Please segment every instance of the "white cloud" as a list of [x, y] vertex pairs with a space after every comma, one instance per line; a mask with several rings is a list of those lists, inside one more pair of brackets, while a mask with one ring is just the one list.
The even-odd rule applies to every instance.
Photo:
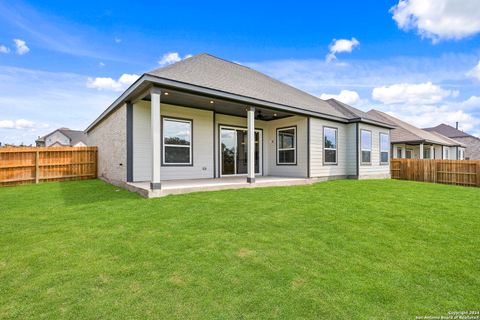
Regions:
[[141, 76], [134, 74], [122, 74], [118, 80], [108, 77], [99, 77], [93, 78], [89, 77], [87, 80], [87, 88], [95, 88], [101, 90], [105, 90], [122, 91], [124, 90], [138, 79]]
[[437, 103], [450, 96], [454, 97], [458, 95], [458, 91], [448, 90], [443, 89], [439, 86], [435, 85], [430, 82], [415, 84], [402, 83], [389, 86], [375, 87], [372, 92], [372, 98], [385, 104], [397, 104], [401, 103], [422, 104], [432, 104]]
[[182, 58], [181, 57], [178, 52], [171, 52], [163, 55], [161, 59], [158, 62], [160, 66], [164, 66], [181, 61], [181, 60], [186, 59], [192, 57], [191, 53], [187, 55]]
[[339, 94], [328, 94], [324, 93], [320, 95], [320, 99], [326, 100], [332, 98], [347, 104], [350, 105], [354, 105], [360, 102], [360, 98], [359, 94], [355, 91], [345, 90], [341, 90]]
[[468, 76], [480, 80], [480, 60], [477, 65], [466, 74]]
[[115, 43], [121, 43], [122, 41], [122, 39], [117, 37], [114, 38]]
[[19, 130], [28, 129], [32, 129], [45, 128], [49, 126], [46, 124], [36, 123], [36, 122], [24, 119], [19, 119], [17, 120], [0, 120], [0, 128], [5, 129], [21, 129]]
[[99, 62], [99, 66], [101, 67], [104, 67], [105, 65], [105, 63], [103, 62]]
[[[0, 128], [0, 142], [20, 144], [22, 142], [28, 145], [33, 143], [37, 137], [46, 134], [54, 128], [67, 127], [80, 130], [84, 129], [117, 98], [119, 92], [102, 90], [93, 90], [86, 87], [86, 76], [79, 74], [56, 72], [50, 72], [21, 68], [0, 66], [0, 120], [26, 119], [35, 123], [34, 128], [16, 129], [14, 124], [12, 129]], [[28, 125], [19, 121], [16, 126], [23, 127]]]
[[26, 44], [25, 40], [17, 39], [12, 40], [14, 41], [16, 48], [16, 50], [17, 54], [22, 55], [23, 55], [29, 52], [30, 50]]
[[336, 59], [336, 53], [347, 52], [352, 52], [353, 48], [359, 45], [360, 43], [358, 40], [352, 37], [352, 39], [351, 40], [345, 39], [333, 40], [329, 47], [330, 51], [328, 55], [326, 57], [326, 61], [329, 62]]
[[463, 131], [470, 132], [477, 129], [480, 124], [480, 118], [474, 116], [466, 110], [462, 110], [461, 107], [467, 101], [462, 101], [460, 102], [449, 102], [439, 105], [385, 105], [375, 106], [375, 108], [385, 112], [417, 127], [422, 128], [435, 126], [441, 123], [454, 124], [458, 121]]
[[480, 6], [477, 0], [400, 0], [397, 4], [389, 10], [393, 13], [393, 18], [396, 22], [399, 28], [406, 30], [416, 29], [421, 37], [430, 39], [435, 43], [444, 39], [461, 39], [475, 34], [480, 32]]
[[11, 50], [7, 47], [3, 45], [0, 45], [0, 53], [8, 54], [10, 51]]

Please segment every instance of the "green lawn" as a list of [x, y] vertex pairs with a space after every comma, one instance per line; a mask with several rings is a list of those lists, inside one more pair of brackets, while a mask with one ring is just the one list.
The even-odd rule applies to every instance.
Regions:
[[418, 315], [446, 315], [449, 311], [480, 310], [480, 189], [400, 181], [335, 181], [306, 186], [233, 190], [174, 196], [147, 200], [97, 180], [0, 188], [0, 318], [48, 318], [81, 319], [162, 318], [229, 319], [278, 318], [371, 319], [413, 319]]

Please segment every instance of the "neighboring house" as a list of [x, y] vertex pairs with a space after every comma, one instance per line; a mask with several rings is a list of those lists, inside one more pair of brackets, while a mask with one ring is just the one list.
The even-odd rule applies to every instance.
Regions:
[[39, 147], [67, 146], [73, 146], [78, 147], [87, 145], [87, 135], [82, 131], [75, 130], [71, 130], [67, 128], [59, 128], [42, 137], [39, 137], [36, 141], [36, 146]]
[[430, 132], [435, 132], [441, 134], [445, 136], [453, 139], [465, 145], [466, 146], [465, 155], [465, 159], [480, 160], [480, 138], [471, 135], [455, 128], [443, 123], [435, 127], [423, 129]]
[[245, 176], [246, 182], [255, 183], [255, 176], [295, 177], [323, 179], [356, 178], [389, 178], [389, 138], [391, 125], [374, 119], [366, 113], [334, 100], [323, 100], [258, 72], [250, 68], [205, 54], [201, 54], [171, 65], [144, 74], [132, 85], [86, 129], [89, 145], [98, 146], [99, 166], [98, 175], [116, 185], [149, 182], [151, 190], [161, 189], [163, 181], [185, 179], [207, 179], [236, 176]]
[[460, 160], [465, 160], [465, 144], [435, 132], [430, 132], [416, 127], [399, 119], [378, 110], [370, 110], [367, 114], [376, 119], [390, 124], [396, 128], [391, 131], [391, 146], [392, 144], [391, 154], [393, 158], [437, 159]]

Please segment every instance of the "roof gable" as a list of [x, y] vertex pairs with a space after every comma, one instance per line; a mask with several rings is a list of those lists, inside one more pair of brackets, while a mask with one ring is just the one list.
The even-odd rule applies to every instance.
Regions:
[[221, 59], [208, 54], [201, 54], [183, 60], [177, 63], [161, 68], [150, 71], [148, 74], [164, 78], [210, 88], [243, 96], [284, 105], [296, 107], [302, 109], [321, 113], [349, 120], [358, 119], [363, 118], [373, 120], [364, 112], [333, 99], [325, 100], [305, 92], [248, 67]]
[[424, 130], [431, 132], [436, 132], [441, 134], [447, 137], [453, 138], [464, 137], [474, 137], [469, 134], [455, 128], [449, 125], [443, 123], [434, 127], [428, 128], [424, 128]]

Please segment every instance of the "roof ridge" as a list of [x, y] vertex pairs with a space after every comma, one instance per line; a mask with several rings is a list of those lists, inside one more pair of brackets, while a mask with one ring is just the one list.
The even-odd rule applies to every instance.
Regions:
[[209, 53], [201, 53], [174, 63], [164, 67], [157, 68], [146, 73], [149, 74], [157, 70], [166, 70], [172, 67], [191, 59], [196, 58], [203, 56], [208, 56], [215, 59], [247, 69], [252, 72], [258, 75], [268, 79], [280, 85], [287, 86], [292, 89], [299, 93], [309, 96], [321, 102], [326, 102], [326, 101], [313, 94], [297, 88], [285, 82], [283, 82], [266, 74], [256, 70], [250, 67], [237, 62], [230, 61], [223, 58], [218, 57]]
[[386, 113], [379, 110], [373, 109], [368, 112], [373, 112], [389, 121], [390, 121], [398, 127], [399, 125], [400, 124], [396, 123], [397, 121], [408, 126], [410, 128], [405, 128], [401, 126], [404, 130], [408, 130], [408, 132], [412, 135], [416, 137], [420, 140], [426, 139], [422, 137], [417, 134], [418, 133], [413, 132], [409, 129], [414, 128], [414, 129], [423, 130], [407, 123], [400, 119], [392, 116]]

